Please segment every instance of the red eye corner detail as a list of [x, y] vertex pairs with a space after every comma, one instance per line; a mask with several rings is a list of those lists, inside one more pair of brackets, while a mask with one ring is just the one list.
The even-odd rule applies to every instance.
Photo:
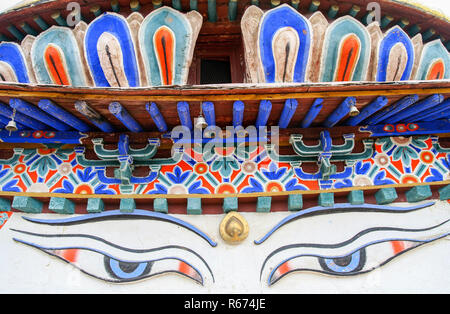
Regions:
[[182, 261], [180, 261], [179, 264], [179, 268], [178, 270], [182, 273], [187, 275], [191, 277], [195, 275], [196, 273], [196, 272], [191, 266], [186, 263]]
[[392, 248], [395, 255], [399, 254], [400, 253], [405, 250], [405, 245], [403, 241], [391, 241]]
[[282, 265], [280, 265], [277, 270], [279, 276], [283, 275], [287, 273], [291, 270], [291, 268], [289, 264], [289, 261], [284, 262]]
[[61, 250], [55, 251], [56, 255], [60, 256], [60, 257], [69, 262], [74, 263], [76, 262], [79, 249], [63, 249], [65, 250]]

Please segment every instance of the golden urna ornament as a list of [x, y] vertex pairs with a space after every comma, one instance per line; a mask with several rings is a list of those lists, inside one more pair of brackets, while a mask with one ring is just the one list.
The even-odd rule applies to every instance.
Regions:
[[249, 226], [247, 222], [243, 216], [236, 212], [230, 211], [224, 218], [221, 223], [219, 227], [220, 235], [226, 242], [234, 244], [241, 242], [247, 238], [249, 231]]

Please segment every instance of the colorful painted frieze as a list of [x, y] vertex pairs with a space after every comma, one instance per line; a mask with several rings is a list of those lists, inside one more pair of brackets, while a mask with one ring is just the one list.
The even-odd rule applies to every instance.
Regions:
[[[5, 192], [39, 192], [71, 194], [184, 194], [222, 194], [280, 192], [308, 190], [314, 191], [355, 187], [365, 187], [398, 184], [403, 185], [439, 182], [449, 180], [450, 167], [448, 161], [448, 153], [440, 147], [432, 137], [387, 137], [378, 139], [375, 143], [368, 141], [366, 150], [361, 153], [351, 153], [353, 147], [351, 138], [347, 138], [346, 144], [334, 146], [329, 152], [330, 156], [326, 157], [319, 146], [303, 146], [299, 137], [295, 137], [294, 148], [298, 155], [278, 155], [268, 146], [249, 146], [244, 150], [238, 146], [222, 147], [214, 147], [201, 153], [190, 149], [181, 149], [169, 158], [154, 158], [159, 144], [151, 142], [144, 149], [124, 151], [103, 149], [100, 141], [94, 146], [99, 159], [91, 160], [84, 156], [84, 149], [64, 149], [50, 145], [48, 149], [16, 149], [12, 158], [2, 161], [1, 182], [1, 190]], [[145, 177], [133, 176], [133, 166], [148, 167], [149, 171]], [[306, 163], [318, 168], [315, 173], [304, 169]], [[336, 172], [336, 162], [344, 162], [344, 169]], [[107, 173], [107, 167], [116, 169], [113, 176]], [[120, 156], [127, 157], [122, 160]]]

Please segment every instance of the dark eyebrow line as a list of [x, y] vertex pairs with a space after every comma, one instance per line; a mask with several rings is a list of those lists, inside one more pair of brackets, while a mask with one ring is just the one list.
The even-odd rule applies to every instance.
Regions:
[[300, 243], [283, 246], [271, 252], [265, 259], [261, 267], [260, 274], [260, 280], [266, 263], [271, 257], [280, 252], [288, 249], [305, 247], [303, 248], [327, 248], [332, 249], [342, 247], [349, 244], [353, 242], [364, 235], [376, 231], [391, 231], [414, 232], [419, 232], [428, 231], [439, 227], [449, 222], [450, 218], [436, 225], [430, 227], [419, 229], [412, 229], [389, 227], [377, 227], [365, 229], [346, 241], [334, 244], [324, 244], [304, 243]]
[[138, 219], [140, 218], [152, 220], [158, 220], [175, 224], [193, 232], [201, 237], [209, 243], [213, 247], [217, 246], [217, 243], [213, 241], [210, 237], [186, 221], [176, 218], [166, 214], [144, 210], [135, 210], [129, 213], [124, 213], [119, 210], [113, 210], [100, 213], [92, 214], [88, 214], [80, 216], [58, 219], [40, 219], [22, 216], [22, 218], [30, 222], [34, 223], [52, 225], [71, 225], [82, 224], [87, 222], [119, 219], [117, 220], [130, 219]]
[[257, 245], [262, 243], [266, 240], [276, 231], [286, 224], [301, 218], [330, 214], [340, 213], [361, 212], [391, 213], [405, 213], [425, 208], [431, 206], [435, 204], [435, 202], [430, 202], [423, 204], [410, 207], [398, 207], [378, 205], [367, 204], [359, 205], [343, 204], [339, 204], [334, 207], [324, 207], [318, 206], [303, 210], [288, 216], [282, 220], [275, 226], [264, 236], [260, 240], [256, 240], [253, 242]]

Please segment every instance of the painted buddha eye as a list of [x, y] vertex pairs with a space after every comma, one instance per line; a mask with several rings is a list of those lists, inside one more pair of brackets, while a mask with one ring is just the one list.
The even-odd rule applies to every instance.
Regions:
[[[195, 251], [185, 246], [177, 245], [169, 245], [145, 248], [132, 248], [119, 245], [91, 232], [83, 233], [35, 233], [23, 230], [9, 229], [20, 234], [12, 240], [38, 249], [50, 255], [57, 257], [79, 269], [84, 273], [104, 281], [116, 283], [132, 282], [152, 277], [157, 275], [169, 273], [181, 275], [203, 285], [206, 282], [214, 281], [214, 276], [209, 266], [203, 257]], [[125, 214], [118, 211], [107, 211], [103, 213], [49, 220], [24, 217], [24, 219], [33, 223], [51, 226], [66, 225], [86, 225], [97, 222], [104, 223], [109, 220], [134, 218], [138, 219], [164, 221], [177, 226], [181, 226], [193, 233], [193, 239], [202, 239], [212, 246], [217, 245], [209, 237], [198, 229], [183, 220], [163, 214], [139, 210]]]
[[[283, 255], [288, 255], [283, 250], [294, 252], [305, 252], [305, 254], [298, 254], [284, 259], [275, 266], [269, 274], [268, 282], [269, 286], [274, 284], [287, 275], [293, 272], [304, 271], [310, 271], [335, 276], [350, 276], [362, 274], [369, 272], [385, 264], [405, 252], [418, 247], [424, 244], [438, 240], [448, 235], [448, 233], [427, 240], [399, 239], [388, 239], [380, 240], [359, 248], [349, 253], [332, 255], [332, 251], [343, 252], [341, 248], [337, 247], [331, 248], [314, 248], [303, 245], [293, 246], [278, 251]], [[320, 254], [310, 254], [314, 252], [326, 251], [324, 255]]]
[[[214, 281], [211, 270], [205, 260], [194, 251], [186, 247], [173, 245], [141, 250], [131, 249], [119, 246], [100, 238], [88, 235], [63, 235], [59, 234], [51, 235], [45, 235], [10, 229], [22, 234], [23, 238], [12, 238], [18, 242], [36, 248], [50, 255], [57, 257], [79, 269], [84, 273], [101, 280], [114, 283], [132, 282], [167, 273], [177, 274], [188, 278], [202, 285], [204, 284], [204, 274]], [[70, 243], [84, 243], [84, 246], [71, 246]]]
[[[176, 273], [191, 279], [198, 283], [203, 284], [204, 280], [199, 270], [191, 264], [199, 261], [203, 260], [194, 254], [188, 248], [174, 246], [168, 247], [164, 247], [137, 254], [130, 254], [135, 256], [142, 255], [142, 259], [133, 259], [117, 258], [98, 249], [58, 247], [59, 248], [44, 247], [37, 244], [13, 238], [18, 242], [29, 245], [69, 263], [83, 272], [95, 278], [110, 282], [117, 283], [132, 282], [166, 273]], [[176, 255], [184, 257], [163, 257], [166, 256], [175, 256]], [[122, 256], [127, 255], [122, 253]]]
[[[401, 225], [387, 226], [372, 226], [365, 229], [355, 229], [355, 235], [337, 243], [328, 243], [323, 240], [319, 242], [308, 242], [292, 243], [279, 247], [268, 254], [260, 269], [260, 280], [266, 280], [269, 286], [274, 284], [284, 277], [294, 272], [314, 272], [339, 277], [352, 276], [367, 273], [382, 266], [406, 252], [446, 237], [450, 234], [450, 220], [446, 213], [446, 220], [436, 224], [436, 220], [427, 222], [424, 218], [422, 228], [406, 228]], [[328, 213], [337, 215], [352, 212], [364, 214], [366, 210], [386, 217], [386, 222], [394, 213], [404, 215], [410, 213], [416, 215], [429, 213], [419, 210], [428, 207], [433, 203], [429, 203], [410, 207], [394, 207], [371, 205], [366, 204], [362, 207], [346, 205], [341, 208], [331, 208], [317, 207], [304, 210], [286, 217], [277, 224], [264, 236], [254, 242], [259, 246], [283, 226], [294, 221]]]

